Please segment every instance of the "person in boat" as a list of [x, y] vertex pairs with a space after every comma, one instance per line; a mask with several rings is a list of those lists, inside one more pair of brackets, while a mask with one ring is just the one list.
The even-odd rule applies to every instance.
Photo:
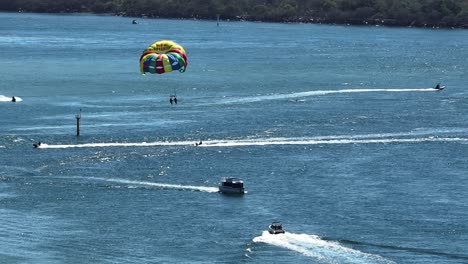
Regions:
[[177, 98], [175, 96], [173, 100], [176, 105], [177, 103]]
[[437, 90], [441, 89], [440, 84], [439, 82], [435, 87], [435, 89], [439, 89]]
[[173, 99], [174, 98], [170, 97], [170, 101], [169, 99], [171, 106], [173, 103]]
[[202, 143], [201, 139], [200, 142], [197, 144], [199, 145], [203, 144]]
[[16, 100], [15, 96], [13, 96], [11, 101], [14, 102], [16, 102]]

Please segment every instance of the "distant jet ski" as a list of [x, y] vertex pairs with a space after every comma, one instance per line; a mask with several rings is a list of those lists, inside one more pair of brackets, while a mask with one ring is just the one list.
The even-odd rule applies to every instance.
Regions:
[[437, 84], [434, 88], [434, 89], [439, 90], [439, 91], [444, 89], [446, 86], [442, 85], [439, 84], [441, 83]]
[[37, 142], [39, 143], [33, 143], [33, 147], [36, 148], [40, 147], [41, 146], [41, 142]]

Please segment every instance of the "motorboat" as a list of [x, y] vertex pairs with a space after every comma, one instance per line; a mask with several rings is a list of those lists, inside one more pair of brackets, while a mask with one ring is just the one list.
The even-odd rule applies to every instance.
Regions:
[[273, 223], [269, 225], [268, 230], [269, 233], [272, 234], [284, 234], [285, 232], [282, 227], [282, 224], [279, 222], [273, 222]]
[[244, 187], [244, 183], [241, 179], [232, 177], [228, 177], [230, 178], [223, 178], [220, 183], [219, 186], [219, 191], [220, 193], [229, 194], [244, 194], [245, 192]]

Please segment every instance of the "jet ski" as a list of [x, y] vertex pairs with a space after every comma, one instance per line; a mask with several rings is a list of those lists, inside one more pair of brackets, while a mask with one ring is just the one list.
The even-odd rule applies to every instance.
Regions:
[[41, 142], [37, 142], [39, 143], [33, 143], [33, 147], [36, 148], [40, 147], [41, 146]]
[[434, 89], [439, 90], [439, 91], [444, 89], [446, 86], [438, 84], [434, 87]]

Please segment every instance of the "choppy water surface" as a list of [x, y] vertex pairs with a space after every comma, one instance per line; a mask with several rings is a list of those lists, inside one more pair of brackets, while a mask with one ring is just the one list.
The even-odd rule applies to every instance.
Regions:
[[[403, 28], [327, 26], [323, 25], [222, 22], [218, 28], [216, 22], [140, 19], [138, 25], [131, 25], [131, 18], [82, 15], [73, 16], [0, 13], [0, 78], [0, 263], [466, 263], [468, 239], [468, 162], [468, 110], [466, 85], [468, 81], [468, 39], [464, 30], [435, 30]], [[189, 63], [186, 73], [140, 76], [138, 62], [141, 51], [153, 42], [162, 39], [175, 40], [188, 51]], [[240, 197], [217, 194], [218, 181], [228, 175], [243, 178], [248, 193]], [[273, 236], [266, 231], [268, 224], [276, 220], [283, 222], [286, 234]], [[81, 136], [77, 139], [75, 115], [81, 111]], [[180, 102], [176, 105], [169, 104], [169, 95], [176, 93]], [[439, 81], [448, 87], [442, 91], [431, 89]], [[38, 149], [31, 146], [40, 141]]]

